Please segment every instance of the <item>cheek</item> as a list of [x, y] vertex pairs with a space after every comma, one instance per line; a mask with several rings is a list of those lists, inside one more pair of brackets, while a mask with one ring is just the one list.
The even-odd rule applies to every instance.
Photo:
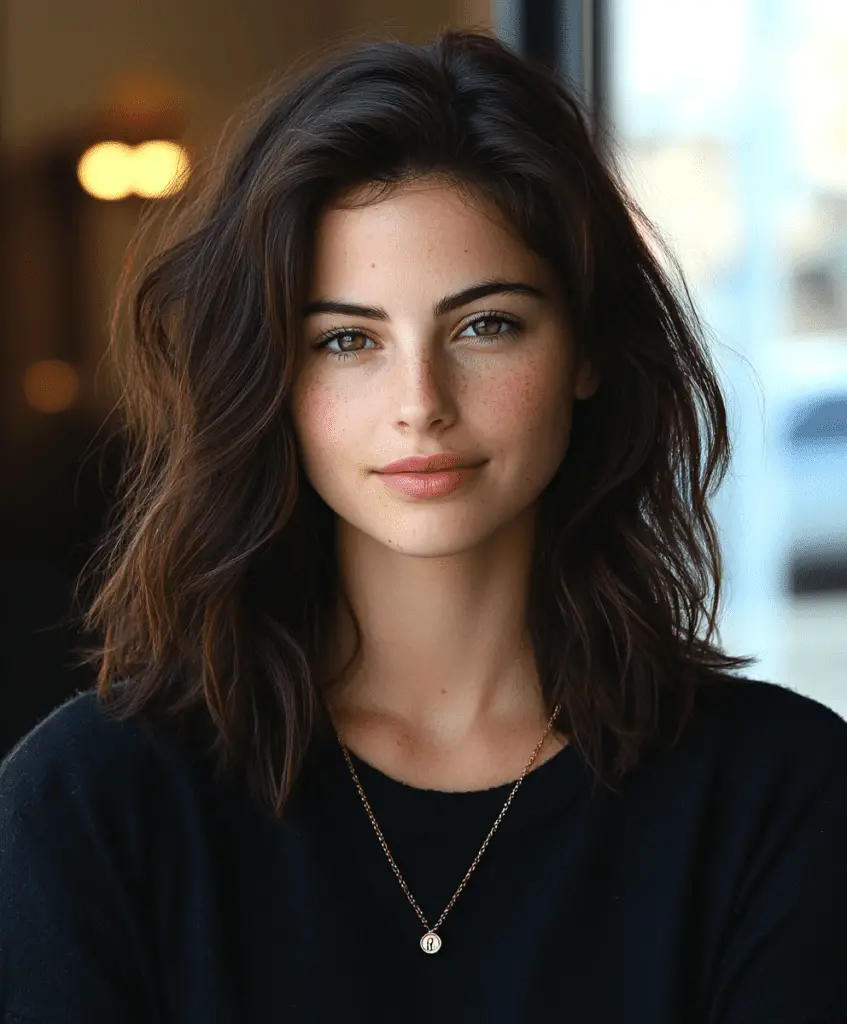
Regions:
[[514, 436], [530, 434], [559, 424], [565, 411], [565, 394], [557, 375], [540, 367], [529, 366], [524, 371], [511, 374], [493, 384], [486, 394], [485, 405], [490, 424], [498, 431], [514, 432]]
[[306, 384], [298, 394], [293, 405], [295, 426], [301, 447], [307, 458], [320, 455], [323, 450], [336, 447], [340, 437], [341, 427], [344, 420], [341, 400], [337, 392], [314, 384]]

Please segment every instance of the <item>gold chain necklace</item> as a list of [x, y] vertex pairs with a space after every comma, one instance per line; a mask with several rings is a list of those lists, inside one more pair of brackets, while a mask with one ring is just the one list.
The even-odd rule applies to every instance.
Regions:
[[477, 865], [525, 777], [536, 758], [559, 712], [561, 705], [557, 704], [541, 739], [528, 763], [516, 783], [474, 860], [461, 883], [432, 929], [414, 899], [393, 858], [363, 790], [348, 751], [335, 729], [336, 734], [365, 808], [381, 845], [400, 884], [426, 930], [420, 941], [420, 947], [426, 954], [434, 954], [441, 949], [442, 941], [437, 932]]

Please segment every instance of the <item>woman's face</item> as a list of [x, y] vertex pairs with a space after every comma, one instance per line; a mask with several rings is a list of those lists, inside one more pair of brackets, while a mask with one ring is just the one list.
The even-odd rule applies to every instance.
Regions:
[[[586, 366], [574, 365], [566, 311], [549, 268], [506, 230], [493, 210], [435, 179], [396, 188], [387, 199], [357, 209], [335, 208], [326, 211], [318, 226], [309, 308], [303, 322], [303, 363], [292, 394], [292, 412], [304, 468], [316, 491], [346, 525], [397, 552], [422, 556], [445, 556], [481, 545], [529, 511], [556, 472], [567, 450], [573, 399], [592, 396], [598, 385]], [[434, 497], [415, 496], [390, 487], [379, 469], [406, 456], [457, 453], [479, 467], [467, 472], [457, 490]], [[487, 294], [437, 308], [445, 300], [488, 281], [525, 285], [525, 292], [511, 293], [496, 286]], [[360, 311], [328, 312], [316, 307], [332, 303], [369, 307]], [[343, 329], [322, 348], [326, 333]]]

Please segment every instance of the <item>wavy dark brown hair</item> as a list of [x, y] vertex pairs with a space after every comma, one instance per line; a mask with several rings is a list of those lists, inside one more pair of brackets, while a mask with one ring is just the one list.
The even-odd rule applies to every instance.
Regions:
[[575, 99], [554, 74], [483, 33], [448, 31], [424, 46], [389, 40], [337, 46], [275, 82], [238, 116], [238, 125], [177, 198], [144, 219], [119, 286], [109, 352], [116, 374], [126, 458], [114, 516], [76, 587], [95, 584], [82, 606], [84, 628], [101, 642], [82, 651], [82, 663], [97, 664], [97, 698], [115, 717], [174, 722], [199, 740], [220, 774], [243, 772], [252, 793], [280, 818], [306, 758], [332, 727], [323, 697], [338, 680], [320, 678], [328, 610], [337, 591], [334, 515], [311, 486], [302, 468], [288, 403], [296, 377], [318, 217], [362, 185], [375, 185], [372, 199], [399, 183], [434, 174], [493, 203], [529, 248], [549, 262], [566, 297], [578, 347], [600, 372], [599, 390], [575, 406], [569, 450], [539, 502], [528, 621], [548, 714], [561, 701], [557, 729], [570, 737], [599, 784], [613, 788], [656, 746], [674, 746], [694, 717], [696, 688], [727, 679], [755, 659], [724, 654], [715, 640], [721, 597], [721, 554], [709, 500], [730, 465], [726, 409], [703, 329], [675, 261], [633, 202]]

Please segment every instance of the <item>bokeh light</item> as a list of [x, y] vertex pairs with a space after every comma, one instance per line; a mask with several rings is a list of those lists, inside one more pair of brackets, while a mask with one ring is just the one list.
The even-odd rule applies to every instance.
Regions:
[[123, 143], [111, 141], [99, 143], [91, 147], [83, 154], [78, 163], [77, 173], [81, 186], [96, 199], [117, 200], [134, 194], [144, 198], [161, 198], [178, 191], [183, 185], [189, 171], [190, 164], [187, 152], [179, 143], [163, 140], [152, 140], [134, 147]]
[[133, 148], [126, 144], [118, 142], [102, 142], [91, 147], [83, 154], [78, 163], [77, 173], [81, 186], [95, 198], [106, 200], [122, 199], [132, 193], [134, 180], [132, 166], [134, 155]]
[[133, 159], [134, 192], [144, 198], [156, 198], [178, 191], [188, 170], [189, 164], [187, 153], [181, 145], [173, 142], [161, 140], [153, 140], [140, 145], [134, 150]]
[[42, 360], [29, 365], [24, 374], [23, 386], [26, 399], [33, 408], [41, 412], [53, 414], [66, 410], [75, 402], [79, 391], [79, 377], [77, 372], [69, 363], [59, 360]]

